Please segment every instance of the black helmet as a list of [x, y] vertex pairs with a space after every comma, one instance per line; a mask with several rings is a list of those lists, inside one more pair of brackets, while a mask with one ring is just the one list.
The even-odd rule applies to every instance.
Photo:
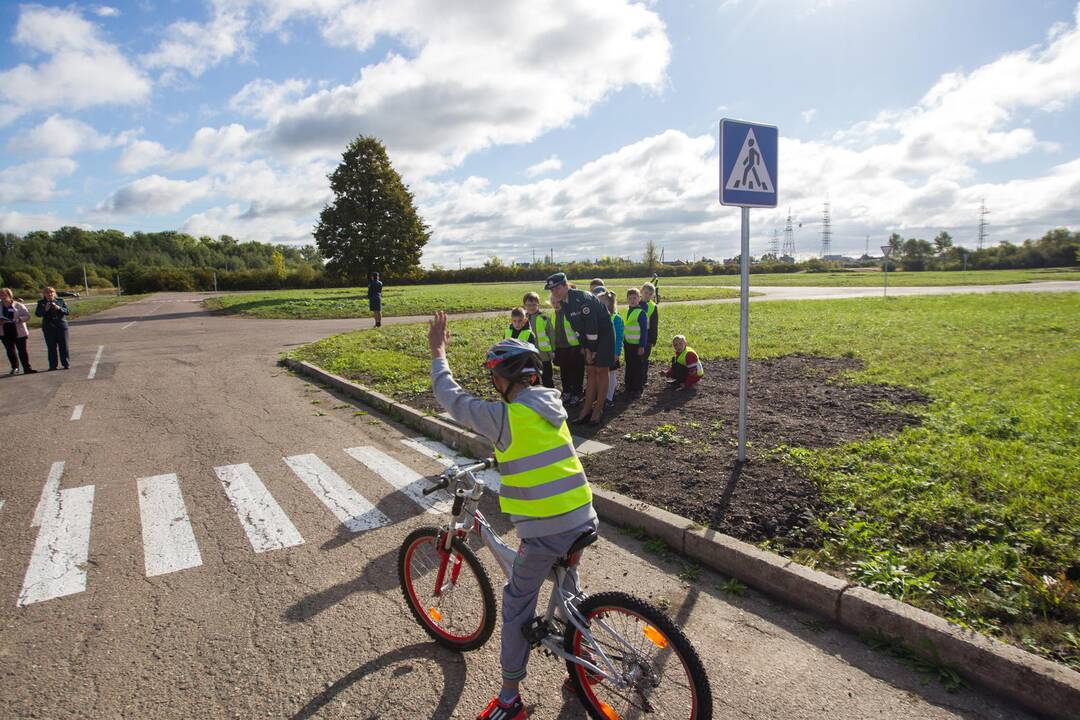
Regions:
[[535, 383], [542, 371], [542, 361], [535, 346], [517, 339], [504, 339], [494, 345], [488, 350], [484, 366], [494, 373], [514, 383], [527, 379], [530, 383]]

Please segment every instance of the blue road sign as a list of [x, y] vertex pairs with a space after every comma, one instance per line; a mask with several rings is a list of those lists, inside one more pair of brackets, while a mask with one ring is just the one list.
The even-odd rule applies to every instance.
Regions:
[[773, 208], [777, 206], [778, 152], [778, 127], [724, 119], [720, 123], [720, 201], [722, 205], [746, 207]]

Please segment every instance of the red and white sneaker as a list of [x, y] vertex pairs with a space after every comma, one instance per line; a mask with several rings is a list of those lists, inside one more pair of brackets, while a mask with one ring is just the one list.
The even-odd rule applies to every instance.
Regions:
[[523, 703], [519, 694], [510, 705], [505, 705], [500, 702], [497, 696], [493, 698], [481, 713], [477, 716], [477, 720], [523, 720], [527, 717]]

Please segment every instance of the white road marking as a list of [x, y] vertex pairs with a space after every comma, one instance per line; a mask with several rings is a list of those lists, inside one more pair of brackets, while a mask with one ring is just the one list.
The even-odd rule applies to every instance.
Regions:
[[262, 552], [303, 544], [303, 538], [267, 489], [250, 465], [245, 463], [218, 467], [214, 469], [224, 488], [229, 500], [236, 512], [255, 551]]
[[[415, 437], [401, 440], [403, 444], [445, 466], [472, 464], [477, 460], [461, 454], [441, 442], [425, 437]], [[501, 475], [497, 470], [489, 469], [476, 473], [477, 477], [483, 481], [489, 489], [497, 492], [501, 486]]]
[[86, 572], [84, 567], [88, 559], [91, 521], [95, 488], [91, 485], [66, 490], [60, 493], [50, 512], [43, 518], [17, 604], [22, 606], [84, 591], [86, 587]]
[[445, 499], [447, 495], [443, 490], [425, 497], [421, 491], [434, 484], [430, 478], [426, 478], [407, 466], [372, 446], [345, 448], [346, 453], [375, 472], [426, 511], [433, 514], [449, 513], [450, 505]]
[[151, 577], [202, 565], [202, 561], [176, 474], [166, 474], [137, 479], [144, 550], [145, 575]]
[[84, 407], [83, 403], [75, 406], [70, 421], [77, 421], [81, 419], [83, 413]]
[[59, 495], [59, 486], [65, 465], [65, 461], [57, 461], [52, 464], [49, 474], [44, 486], [30, 527], [41, 526], [43, 518], [47, 513], [51, 515], [50, 509], [56, 502]]
[[96, 376], [97, 368], [103, 352], [104, 347], [102, 344], [98, 349], [94, 360], [88, 374], [87, 379], [92, 379]]
[[390, 519], [361, 495], [339, 475], [313, 453], [282, 458], [290, 468], [334, 515], [352, 532], [358, 532], [383, 526], [390, 523]]
[[127, 329], [133, 325], [138, 321], [131, 321], [122, 327], [121, 330], [123, 330]]

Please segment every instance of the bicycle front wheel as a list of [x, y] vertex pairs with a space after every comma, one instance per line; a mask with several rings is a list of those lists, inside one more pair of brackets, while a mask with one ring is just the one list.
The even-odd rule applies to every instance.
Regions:
[[491, 581], [476, 555], [461, 538], [454, 538], [448, 553], [441, 546], [442, 530], [434, 527], [422, 527], [411, 533], [400, 548], [398, 566], [399, 578], [407, 604], [420, 625], [434, 640], [451, 649], [464, 652], [479, 648], [489, 639], [495, 626], [496, 606]]
[[709, 681], [698, 654], [680, 628], [663, 612], [643, 600], [621, 592], [606, 592], [590, 596], [577, 607], [586, 622], [591, 641], [571, 623], [564, 637], [565, 651], [587, 660], [614, 677], [606, 677], [568, 660], [567, 667], [573, 685], [591, 717], [599, 720], [650, 717], [678, 720], [712, 720], [712, 695]]

